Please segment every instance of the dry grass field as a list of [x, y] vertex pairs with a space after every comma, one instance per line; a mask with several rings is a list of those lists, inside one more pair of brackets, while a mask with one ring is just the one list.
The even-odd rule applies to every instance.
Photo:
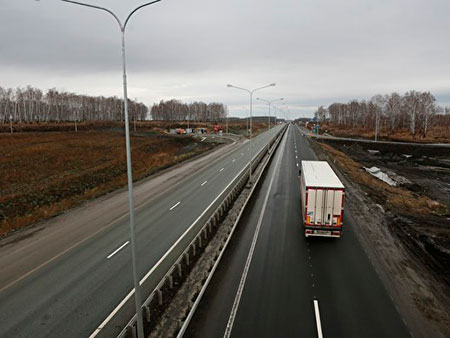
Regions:
[[[126, 171], [124, 135], [119, 122], [116, 128], [110, 125], [83, 126], [78, 133], [70, 132], [26, 132], [10, 134], [0, 134], [0, 237], [23, 227], [54, 216], [87, 200], [101, 195], [126, 185]], [[132, 138], [133, 178], [137, 180], [193, 156], [212, 148], [214, 144], [200, 141], [188, 136], [170, 136], [147, 128], [147, 131], [138, 131]], [[46, 129], [55, 129], [50, 124]]]
[[[419, 134], [415, 136], [410, 135], [408, 129], [392, 132], [383, 129], [379, 131], [378, 138], [380, 140], [408, 142], [433, 143], [450, 143], [450, 126], [434, 126], [429, 128], [429, 131], [426, 138]], [[361, 138], [374, 139], [374, 130], [366, 130], [362, 128], [351, 128], [351, 126], [334, 125], [327, 123], [321, 124], [321, 133], [324, 132], [328, 133], [334, 136], [340, 137]]]

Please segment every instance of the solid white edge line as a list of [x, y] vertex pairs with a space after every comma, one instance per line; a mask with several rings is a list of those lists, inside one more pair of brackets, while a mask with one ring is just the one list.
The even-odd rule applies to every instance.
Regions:
[[[159, 266], [166, 258], [169, 254], [178, 244], [181, 240], [194, 226], [204, 215], [209, 209], [219, 198], [230, 186], [236, 178], [240, 176], [245, 169], [245, 166], [230, 182], [197, 218], [174, 243], [158, 261], [147, 273], [141, 280], [139, 283], [141, 286], [148, 278]], [[134, 294], [135, 290], [134, 287], [127, 295], [105, 319], [94, 331], [88, 338], [93, 338], [97, 336], [100, 332], [108, 323], [114, 316], [131, 297]], [[258, 152], [252, 159], [252, 161], [258, 156]]]
[[205, 181], [200, 185], [203, 186], [209, 181]]
[[218, 171], [220, 172], [224, 170], [224, 168], [222, 168]]
[[318, 337], [319, 338], [323, 338], [323, 336], [321, 324], [319, 308], [318, 300], [314, 300], [314, 306], [316, 322]]
[[126, 242], [121, 246], [105, 258], [110, 259], [112, 257], [123, 248], [130, 243], [129, 242], [128, 240], [127, 242]]
[[223, 338], [228, 338], [230, 337], [234, 322], [237, 312], [242, 294], [245, 284], [247, 276], [250, 266], [262, 223], [264, 217], [265, 211], [275, 176], [277, 172], [284, 150], [286, 138], [283, 141], [282, 152], [278, 154], [276, 165], [272, 175], [266, 195], [264, 201], [253, 239], [251, 245], [250, 249], [249, 254], [246, 261], [243, 272], [234, 301], [226, 328]]
[[180, 201], [178, 202], [169, 209], [171, 211], [177, 207], [181, 202]]
[[[240, 220], [247, 204], [248, 204], [249, 198], [244, 202], [244, 205], [241, 210], [235, 222], [235, 226], [232, 229], [227, 240], [224, 245], [224, 246], [217, 259], [210, 273], [209, 274], [207, 279], [195, 301], [193, 305], [192, 309], [189, 313], [176, 337], [177, 338], [182, 338], [189, 324], [194, 312], [198, 305], [205, 291], [208, 286], [221, 259], [236, 228], [236, 225]], [[251, 197], [255, 189], [257, 184], [255, 183], [249, 195]], [[260, 178], [259, 176], [258, 182]]]

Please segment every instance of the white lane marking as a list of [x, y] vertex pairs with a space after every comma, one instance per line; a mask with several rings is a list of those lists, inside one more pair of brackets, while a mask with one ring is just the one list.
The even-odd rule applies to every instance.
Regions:
[[170, 211], [177, 207], [181, 202], [178, 202], [169, 209]]
[[318, 338], [323, 338], [322, 330], [321, 325], [320, 314], [319, 309], [319, 305], [317, 300], [314, 300], [314, 307], [316, 320], [316, 324], [317, 328]]
[[201, 140], [202, 143], [206, 138], [207, 137], [202, 137]]
[[110, 259], [112, 257], [118, 252], [122, 249], [127, 245], [129, 244], [129, 241], [126, 242], [121, 246], [105, 258]]
[[296, 156], [295, 156], [297, 160], [298, 158], [297, 154]]
[[245, 153], [241, 153], [241, 156], [245, 155], [243, 154]]
[[220, 172], [224, 170], [224, 168], [222, 168], [218, 171]]
[[[185, 231], [172, 245], [164, 254], [158, 261], [147, 273], [140, 281], [139, 284], [142, 285], [149, 277], [161, 264], [180, 242], [192, 229], [195, 225], [217, 201], [220, 197], [230, 186], [243, 172], [245, 169], [244, 167], [228, 184], [204, 210], [197, 218]], [[115, 308], [95, 330], [91, 334], [88, 338], [93, 338], [97, 336], [101, 331], [105, 327], [124, 305], [135, 293], [134, 287]], [[251, 161], [255, 159], [258, 154], [255, 154]]]
[[265, 211], [267, 204], [274, 180], [276, 174], [280, 165], [280, 160], [284, 151], [285, 142], [286, 138], [283, 141], [282, 153], [281, 151], [278, 156], [275, 169], [274, 169], [264, 201], [258, 221], [256, 229], [251, 245], [244, 269], [238, 288], [228, 322], [226, 328], [223, 338], [228, 338], [230, 337], [234, 322], [237, 312], [249, 269], [252, 259], [258, 237], [262, 222], [264, 217]]
[[232, 162], [235, 162], [236, 160], [237, 159], [233, 159]]
[[297, 162], [296, 164], [297, 168], [299, 165]]
[[204, 186], [207, 182], [208, 181], [204, 181], [201, 185], [202, 186]]

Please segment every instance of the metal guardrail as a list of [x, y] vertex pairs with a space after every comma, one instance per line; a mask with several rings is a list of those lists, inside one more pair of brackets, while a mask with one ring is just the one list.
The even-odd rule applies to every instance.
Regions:
[[[181, 283], [184, 276], [188, 274], [193, 262], [197, 258], [199, 250], [205, 247], [210, 238], [214, 235], [217, 226], [246, 184], [249, 177], [249, 164], [247, 164], [187, 229], [144, 277], [140, 282], [142, 295], [149, 295], [142, 305], [142, 313], [147, 334], [153, 323], [152, 318], [162, 311], [164, 306], [168, 303], [175, 290], [175, 286]], [[90, 338], [97, 337], [107, 337], [116, 336], [121, 338], [130, 337], [136, 337], [136, 313], [130, 320], [135, 308], [133, 298], [134, 288], [91, 335]], [[269, 148], [264, 145], [259, 152], [252, 159], [252, 171], [257, 167]], [[285, 128], [281, 128], [268, 142], [271, 146]]]
[[248, 203], [251, 199], [256, 188], [266, 168], [275, 152], [275, 150], [281, 142], [283, 134], [283, 129], [279, 138], [272, 145], [272, 152], [268, 155], [264, 161], [249, 193], [240, 209], [239, 213], [234, 222], [233, 226], [229, 230], [228, 235], [223, 245], [224, 246], [219, 247], [219, 253], [216, 257], [212, 267], [210, 267], [208, 275], [194, 302], [193, 302], [187, 315], [183, 322], [177, 335], [176, 338], [181, 338], [183, 337], [202, 298], [220, 262], [222, 257], [245, 210]]

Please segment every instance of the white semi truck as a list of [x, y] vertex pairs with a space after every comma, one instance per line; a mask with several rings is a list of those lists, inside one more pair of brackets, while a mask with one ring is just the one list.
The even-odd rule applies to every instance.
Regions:
[[300, 174], [301, 178], [301, 199], [303, 218], [303, 223], [306, 237], [312, 236], [333, 237], [339, 238], [342, 234], [343, 220], [343, 208], [345, 192], [344, 186], [330, 166], [326, 161], [302, 161]]

